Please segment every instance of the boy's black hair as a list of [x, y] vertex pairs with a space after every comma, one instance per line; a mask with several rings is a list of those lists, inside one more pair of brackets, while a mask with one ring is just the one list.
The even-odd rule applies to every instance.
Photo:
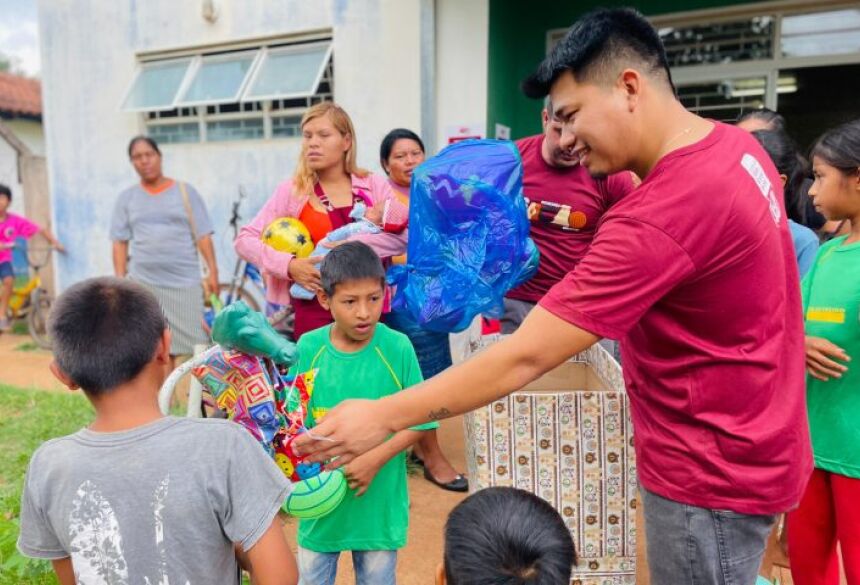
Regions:
[[804, 223], [806, 205], [802, 195], [802, 186], [807, 174], [807, 167], [806, 162], [798, 153], [793, 141], [785, 132], [777, 130], [756, 130], [751, 133], [769, 155], [780, 174], [785, 175], [787, 179], [784, 189], [784, 198], [786, 210], [789, 218], [798, 223]]
[[415, 141], [419, 146], [422, 152], [425, 152], [425, 147], [420, 137], [413, 131], [403, 128], [397, 128], [390, 131], [383, 139], [380, 146], [380, 158], [381, 166], [386, 170], [386, 174], [388, 174], [387, 166], [393, 147], [398, 140], [403, 139], [407, 139]]
[[537, 495], [518, 489], [497, 487], [480, 490], [457, 505], [448, 517], [445, 529], [444, 565], [448, 585], [557, 585], [569, 583], [572, 569], [576, 562], [576, 554], [570, 532], [555, 509]]
[[538, 67], [536, 71], [522, 82], [522, 89], [527, 97], [538, 98], [547, 96], [554, 81], [565, 71], [571, 71], [578, 81], [596, 80], [602, 82], [612, 82], [625, 67], [639, 66], [646, 73], [663, 80], [675, 93], [665, 49], [657, 31], [639, 12], [631, 8], [599, 8], [587, 13], [574, 23], [563, 38]]
[[104, 394], [121, 385], [134, 379], [153, 358], [159, 341], [167, 325], [156, 297], [141, 285], [128, 280], [109, 277], [101, 277], [85, 280], [70, 287], [57, 300], [51, 312], [50, 327], [54, 357], [59, 368], [74, 382], [90, 395]]
[[161, 153], [159, 146], [156, 141], [152, 138], [148, 136], [142, 135], [137, 135], [130, 140], [128, 147], [128, 152], [129, 158], [131, 158], [133, 149], [135, 145], [139, 142], [146, 142], [160, 157]]
[[824, 133], [815, 143], [811, 151], [810, 158], [817, 156], [822, 159], [828, 164], [838, 169], [847, 175], [857, 172], [860, 168], [860, 119], [842, 124]]
[[4, 184], [0, 184], [0, 196], [5, 195], [11, 203], [12, 198], [12, 194], [11, 190], [8, 186]]
[[325, 293], [330, 297], [334, 294], [336, 285], [352, 280], [367, 279], [379, 279], [383, 287], [385, 280], [385, 270], [379, 256], [366, 244], [359, 242], [347, 242], [329, 251], [320, 265], [321, 284]]
[[742, 115], [737, 119], [736, 123], [740, 123], [747, 120], [759, 120], [768, 125], [768, 129], [785, 132], [787, 127], [786, 120], [782, 115], [775, 111], [765, 107], [761, 107], [747, 112]]

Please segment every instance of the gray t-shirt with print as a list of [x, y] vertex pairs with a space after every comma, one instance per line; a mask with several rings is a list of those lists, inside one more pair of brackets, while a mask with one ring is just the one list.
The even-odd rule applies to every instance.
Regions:
[[232, 543], [239, 543], [248, 551], [267, 530], [290, 489], [290, 482], [247, 431], [230, 421], [168, 417], [122, 433], [97, 433], [86, 429], [46, 443], [34, 453], [28, 469], [21, 505], [19, 549], [25, 556], [53, 560], [70, 557], [79, 585], [237, 584], [238, 570]]
[[[178, 182], [174, 182], [172, 186], [160, 193], [153, 195], [148, 193], [138, 184], [122, 192], [116, 202], [111, 220], [110, 237], [112, 241], [130, 241], [130, 254], [129, 275], [134, 279], [151, 285], [178, 288], [184, 288], [200, 282], [200, 269], [197, 250], [192, 235], [190, 224]], [[196, 190], [186, 182], [186, 188], [198, 238], [212, 233], [213, 229], [205, 204]]]

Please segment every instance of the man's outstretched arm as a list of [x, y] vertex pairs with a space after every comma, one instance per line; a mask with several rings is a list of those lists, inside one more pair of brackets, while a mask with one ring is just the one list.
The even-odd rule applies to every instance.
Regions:
[[295, 444], [315, 461], [323, 461], [338, 457], [332, 466], [341, 466], [379, 444], [394, 432], [432, 420], [437, 420], [468, 412], [517, 390], [598, 341], [597, 336], [565, 321], [538, 306], [530, 314], [514, 334], [464, 363], [445, 372], [415, 387], [377, 401], [356, 400], [346, 401], [330, 411], [319, 425], [296, 440]]

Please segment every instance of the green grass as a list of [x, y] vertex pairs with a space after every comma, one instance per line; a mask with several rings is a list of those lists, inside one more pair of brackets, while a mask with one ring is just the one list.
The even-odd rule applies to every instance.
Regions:
[[0, 384], [0, 585], [44, 585], [56, 583], [49, 563], [31, 561], [18, 554], [15, 548], [18, 531], [18, 519], [23, 481], [29, 459], [35, 449], [46, 440], [74, 432], [92, 421], [93, 412], [89, 403], [82, 395], [22, 389]]
[[35, 343], [31, 341], [25, 342], [17, 345], [14, 349], [14, 351], [25, 352], [30, 352], [39, 350], [39, 346]]
[[29, 333], [28, 326], [26, 320], [21, 319], [13, 322], [11, 333], [18, 335], [28, 335]]

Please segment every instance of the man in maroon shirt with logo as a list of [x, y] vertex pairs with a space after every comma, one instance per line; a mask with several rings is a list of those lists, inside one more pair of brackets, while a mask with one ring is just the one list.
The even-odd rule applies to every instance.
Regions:
[[652, 581], [655, 585], [753, 583], [775, 515], [797, 506], [811, 472], [812, 462], [805, 406], [803, 330], [798, 272], [782, 201], [780, 176], [767, 155], [748, 132], [688, 113], [677, 99], [662, 44], [654, 28], [638, 13], [629, 9], [597, 9], [580, 19], [522, 87], [528, 96], [550, 95], [556, 117], [564, 124], [561, 147], [573, 144], [582, 164], [594, 177], [632, 169], [643, 183], [605, 213], [591, 247], [573, 272], [551, 289], [514, 334], [470, 360], [418, 386], [378, 402], [356, 401], [339, 405], [299, 446], [319, 459], [340, 455], [339, 466], [408, 426], [457, 414], [497, 399], [528, 383], [603, 337], [621, 339], [625, 380], [631, 403]]
[[593, 179], [586, 169], [579, 164], [579, 156], [573, 152], [573, 144], [563, 149], [559, 144], [562, 134], [562, 124], [551, 116], [552, 105], [548, 100], [542, 115], [544, 133], [516, 141], [523, 163], [523, 189], [531, 225], [530, 234], [540, 253], [540, 263], [536, 274], [529, 280], [507, 294], [505, 300], [505, 314], [501, 320], [502, 334], [513, 333], [538, 301], [557, 283], [572, 271], [585, 254], [590, 245], [601, 217], [609, 207], [633, 189], [633, 175], [626, 171], [601, 179]]

